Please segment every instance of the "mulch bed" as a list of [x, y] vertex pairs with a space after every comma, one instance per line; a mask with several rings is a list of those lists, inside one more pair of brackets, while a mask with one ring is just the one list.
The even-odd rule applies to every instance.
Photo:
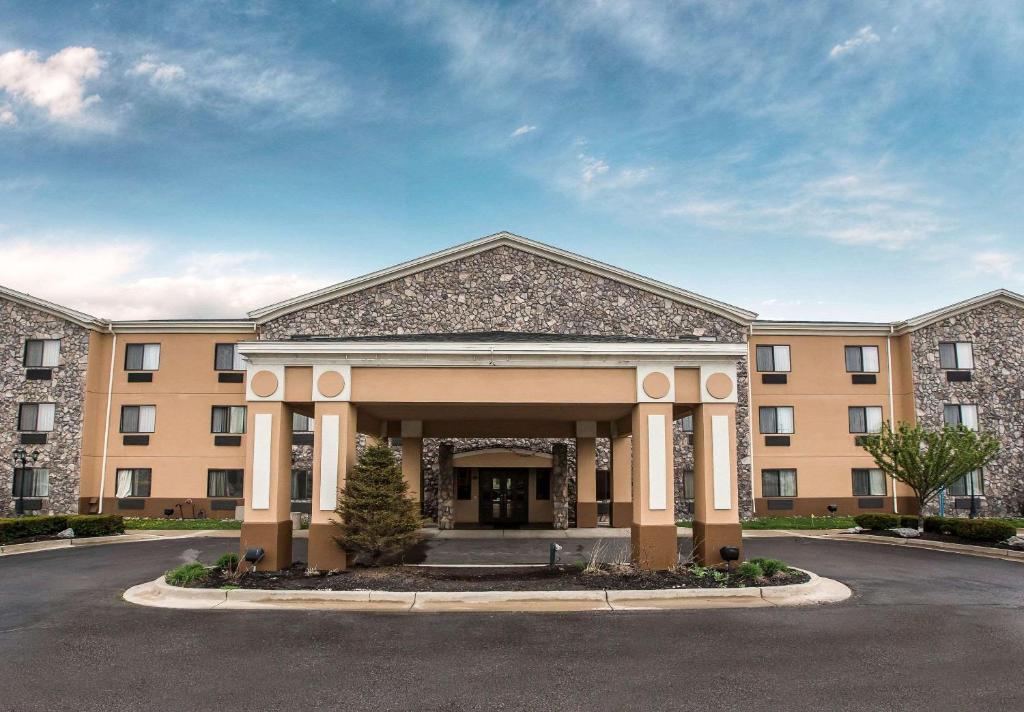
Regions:
[[[1003, 542], [982, 541], [967, 539], [951, 535], [929, 532], [922, 532], [916, 537], [911, 537], [908, 541], [926, 541], [941, 542], [984, 547], [1005, 550], [1014, 550]], [[905, 539], [895, 532], [887, 530], [866, 530], [859, 533], [861, 534], [888, 538]]]
[[585, 572], [576, 567], [445, 568], [404, 566], [386, 566], [374, 568], [356, 567], [342, 572], [307, 574], [303, 564], [297, 564], [291, 568], [277, 572], [253, 572], [234, 580], [220, 569], [212, 570], [206, 579], [196, 583], [194, 587], [211, 588], [232, 585], [247, 589], [282, 590], [315, 590], [460, 591], [634, 590], [700, 588], [732, 588], [748, 586], [773, 586], [803, 583], [811, 578], [805, 573], [791, 569], [766, 580], [751, 581], [732, 573], [725, 581], [716, 581], [711, 575], [697, 576], [689, 568], [675, 571], [653, 572], [606, 568], [597, 572]]

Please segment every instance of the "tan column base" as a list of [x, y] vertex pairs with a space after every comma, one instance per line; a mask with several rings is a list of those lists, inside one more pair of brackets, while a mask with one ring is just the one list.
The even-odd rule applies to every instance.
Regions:
[[742, 548], [742, 529], [740, 523], [718, 524], [713, 524], [694, 521], [692, 525], [694, 548], [694, 556], [699, 564], [707, 566], [724, 563], [719, 550], [725, 546], [735, 546], [741, 551], [739, 561], [743, 561]]
[[335, 538], [338, 534], [338, 527], [330, 523], [311, 523], [309, 528], [308, 551], [308, 566], [321, 571], [344, 570], [347, 566], [347, 558], [346, 553], [338, 544]]
[[577, 502], [576, 509], [576, 528], [592, 528], [597, 527], [598, 521], [598, 506], [596, 502]]
[[623, 502], [611, 502], [611, 527], [631, 527], [633, 512], [632, 502], [627, 501]]
[[678, 562], [677, 528], [674, 524], [668, 525], [641, 525], [633, 523], [631, 527], [632, 560], [635, 565], [644, 570], [667, 570], [675, 567]]
[[259, 547], [264, 550], [264, 556], [255, 569], [262, 571], [273, 571], [280, 570], [290, 567], [293, 562], [292, 555], [292, 520], [272, 522], [243, 522], [240, 535], [240, 558], [244, 556], [246, 549]]

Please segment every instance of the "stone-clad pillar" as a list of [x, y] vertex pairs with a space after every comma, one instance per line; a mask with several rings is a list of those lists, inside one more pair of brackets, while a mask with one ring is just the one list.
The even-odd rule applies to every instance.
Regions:
[[706, 566], [721, 563], [720, 549], [725, 545], [739, 548], [742, 556], [742, 532], [739, 519], [736, 451], [736, 405], [732, 403], [706, 403], [694, 408], [694, 514], [693, 531], [695, 554], [698, 561]]
[[440, 443], [438, 451], [438, 526], [441, 530], [454, 528], [455, 518], [455, 489], [453, 460], [454, 452], [454, 444], [448, 441]]
[[634, 408], [632, 416], [632, 494], [633, 516], [631, 530], [632, 560], [641, 568], [649, 570], [664, 570], [674, 567], [678, 562], [677, 530], [674, 519], [673, 434], [673, 407], [671, 403], [638, 403]]
[[336, 539], [340, 532], [334, 523], [339, 490], [343, 488], [348, 474], [356, 462], [356, 407], [348, 402], [321, 402], [314, 404], [315, 424], [315, 435], [312, 475], [312, 498], [308, 545], [308, 565], [312, 568], [322, 570], [340, 570], [346, 568], [348, 558]]
[[292, 565], [292, 522], [290, 516], [292, 420], [292, 411], [285, 403], [273, 401], [249, 401], [247, 412], [247, 428], [246, 463], [244, 482], [244, 518], [240, 535], [240, 547], [243, 554], [249, 548], [263, 548], [264, 557], [257, 566], [257, 570], [279, 570]]
[[568, 529], [569, 525], [568, 450], [568, 445], [564, 443], [554, 443], [552, 449], [551, 492], [553, 511], [553, 529]]
[[577, 437], [576, 442], [577, 497], [576, 510], [576, 528], [592, 528], [597, 526], [597, 504], [596, 497], [597, 493], [596, 478], [596, 439], [592, 437]]
[[611, 460], [610, 467], [612, 498], [611, 513], [611, 527], [629, 527], [632, 523], [632, 444], [630, 436], [619, 436], [611, 439]]

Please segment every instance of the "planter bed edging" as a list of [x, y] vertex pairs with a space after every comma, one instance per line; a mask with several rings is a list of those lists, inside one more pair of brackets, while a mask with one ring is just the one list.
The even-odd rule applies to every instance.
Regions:
[[856, 534], [846, 532], [820, 538], [833, 538], [845, 541], [856, 541], [883, 545], [898, 546], [989, 558], [1012, 561], [1024, 564], [1024, 551], [950, 542], [910, 539], [872, 535]]
[[209, 589], [177, 587], [167, 584], [163, 576], [128, 589], [122, 596], [128, 602], [149, 607], [230, 610], [265, 609], [380, 611], [462, 611], [495, 611], [518, 612], [540, 611], [637, 610], [698, 608], [796, 606], [843, 601], [852, 595], [851, 589], [839, 582], [806, 572], [811, 577], [807, 583], [770, 587], [627, 590], [540, 591], [399, 592], [379, 591], [278, 591], [248, 589]]

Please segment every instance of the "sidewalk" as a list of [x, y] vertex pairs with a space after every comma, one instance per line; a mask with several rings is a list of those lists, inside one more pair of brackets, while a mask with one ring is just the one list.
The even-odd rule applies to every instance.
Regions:
[[220, 537], [229, 538], [238, 536], [238, 530], [156, 530], [134, 531], [129, 530], [127, 534], [106, 536], [50, 540], [8, 545], [0, 545], [0, 557], [49, 550], [102, 545], [200, 537]]

